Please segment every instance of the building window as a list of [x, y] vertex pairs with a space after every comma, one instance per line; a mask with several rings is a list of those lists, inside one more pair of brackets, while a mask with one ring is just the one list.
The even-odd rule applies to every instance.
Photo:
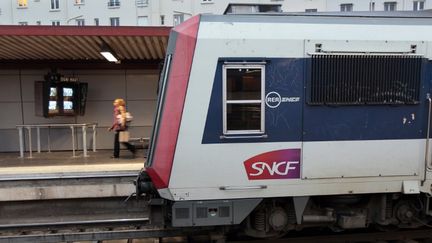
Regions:
[[75, 0], [75, 5], [83, 5], [85, 2], [85, 0]]
[[21, 26], [28, 25], [28, 22], [18, 22], [18, 25], [23, 25]]
[[118, 17], [112, 17], [114, 18], [110, 18], [110, 25], [113, 26], [119, 26], [120, 24], [120, 18]]
[[61, 7], [59, 5], [59, 0], [51, 0], [51, 10], [57, 10]]
[[353, 4], [349, 3], [351, 4], [341, 4], [340, 7], [340, 11], [343, 12], [349, 12], [353, 11]]
[[166, 16], [162, 15], [160, 17], [160, 23], [161, 25], [165, 25], [165, 17]]
[[51, 21], [53, 27], [54, 26], [60, 26], [60, 21], [56, 20], [55, 21]]
[[94, 24], [95, 26], [99, 26], [99, 18], [94, 18]]
[[174, 14], [173, 17], [174, 22], [173, 20], [173, 22], [174, 26], [179, 24], [183, 22], [184, 20], [184, 15], [182, 14]]
[[148, 6], [148, 0], [136, 0], [136, 6], [139, 7], [143, 7]]
[[375, 11], [375, 2], [370, 2], [369, 5], [369, 11]]
[[149, 24], [148, 17], [146, 16], [138, 16], [137, 21], [137, 26], [148, 26]]
[[223, 100], [224, 104], [223, 109], [223, 130], [224, 134], [260, 134], [264, 133], [264, 92], [265, 66], [258, 64], [250, 64], [240, 65], [228, 64], [223, 66]]
[[115, 8], [120, 7], [120, 0], [109, 0], [108, 3], [108, 7]]
[[18, 7], [22, 8], [26, 8], [28, 5], [28, 1], [26, 0], [18, 0], [17, 3], [18, 3]]
[[317, 9], [305, 9], [305, 12], [317, 12]]
[[396, 11], [397, 9], [397, 2], [384, 2], [384, 11]]
[[413, 11], [425, 10], [424, 9], [424, 1], [413, 1]]
[[282, 12], [282, 9], [280, 4], [229, 4], [224, 13], [227, 14], [245, 14], [252, 13], [273, 12], [277, 13], [278, 12]]
[[76, 19], [76, 22], [77, 26], [85, 26], [85, 20], [83, 19]]

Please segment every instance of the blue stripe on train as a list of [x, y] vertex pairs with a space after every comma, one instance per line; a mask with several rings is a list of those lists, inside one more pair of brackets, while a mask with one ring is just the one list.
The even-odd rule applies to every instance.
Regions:
[[277, 108], [271, 108], [266, 105], [265, 116], [265, 138], [235, 138], [229, 139], [223, 138], [222, 97], [222, 68], [224, 59], [219, 61], [216, 70], [206, 122], [202, 140], [202, 144], [217, 143], [250, 143], [296, 141], [320, 141], [398, 139], [411, 139], [424, 138], [426, 133], [427, 113], [426, 94], [429, 90], [431, 79], [431, 62], [423, 70], [419, 105], [402, 105], [398, 106], [386, 105], [333, 106], [311, 106], [306, 103], [306, 88], [307, 72], [310, 59], [274, 58], [276, 59], [267, 59], [265, 93], [276, 92], [282, 97], [289, 98], [299, 98], [299, 102], [282, 102]]

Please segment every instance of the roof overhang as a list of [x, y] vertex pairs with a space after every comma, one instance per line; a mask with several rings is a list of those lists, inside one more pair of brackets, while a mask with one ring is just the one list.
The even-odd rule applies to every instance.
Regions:
[[78, 66], [92, 64], [113, 66], [99, 53], [105, 44], [115, 53], [121, 64], [136, 65], [154, 65], [158, 63], [164, 58], [166, 50], [169, 33], [172, 27], [141, 27], [119, 26], [115, 27], [99, 26], [0, 26], [0, 63], [3, 65], [52, 65], [56, 64], [61, 65]]

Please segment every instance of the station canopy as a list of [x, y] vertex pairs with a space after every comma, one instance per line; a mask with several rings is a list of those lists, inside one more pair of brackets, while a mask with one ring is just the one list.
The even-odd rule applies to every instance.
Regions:
[[142, 27], [120, 26], [115, 27], [107, 26], [0, 26], [0, 63], [73, 63], [77, 64], [100, 63], [107, 63], [108, 61], [101, 55], [101, 51], [108, 48], [121, 63], [128, 63], [149, 64], [159, 62], [164, 58], [166, 50], [169, 33], [172, 27]]

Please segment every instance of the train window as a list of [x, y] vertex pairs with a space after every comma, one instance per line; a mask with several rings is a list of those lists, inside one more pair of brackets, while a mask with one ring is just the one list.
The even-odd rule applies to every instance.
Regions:
[[264, 65], [231, 65], [224, 65], [223, 72], [223, 124], [224, 134], [257, 134], [264, 133], [264, 82], [265, 72]]
[[311, 77], [308, 103], [311, 105], [352, 105], [381, 104], [419, 104], [420, 85], [423, 57], [418, 55], [344, 55], [320, 54], [312, 56]]

